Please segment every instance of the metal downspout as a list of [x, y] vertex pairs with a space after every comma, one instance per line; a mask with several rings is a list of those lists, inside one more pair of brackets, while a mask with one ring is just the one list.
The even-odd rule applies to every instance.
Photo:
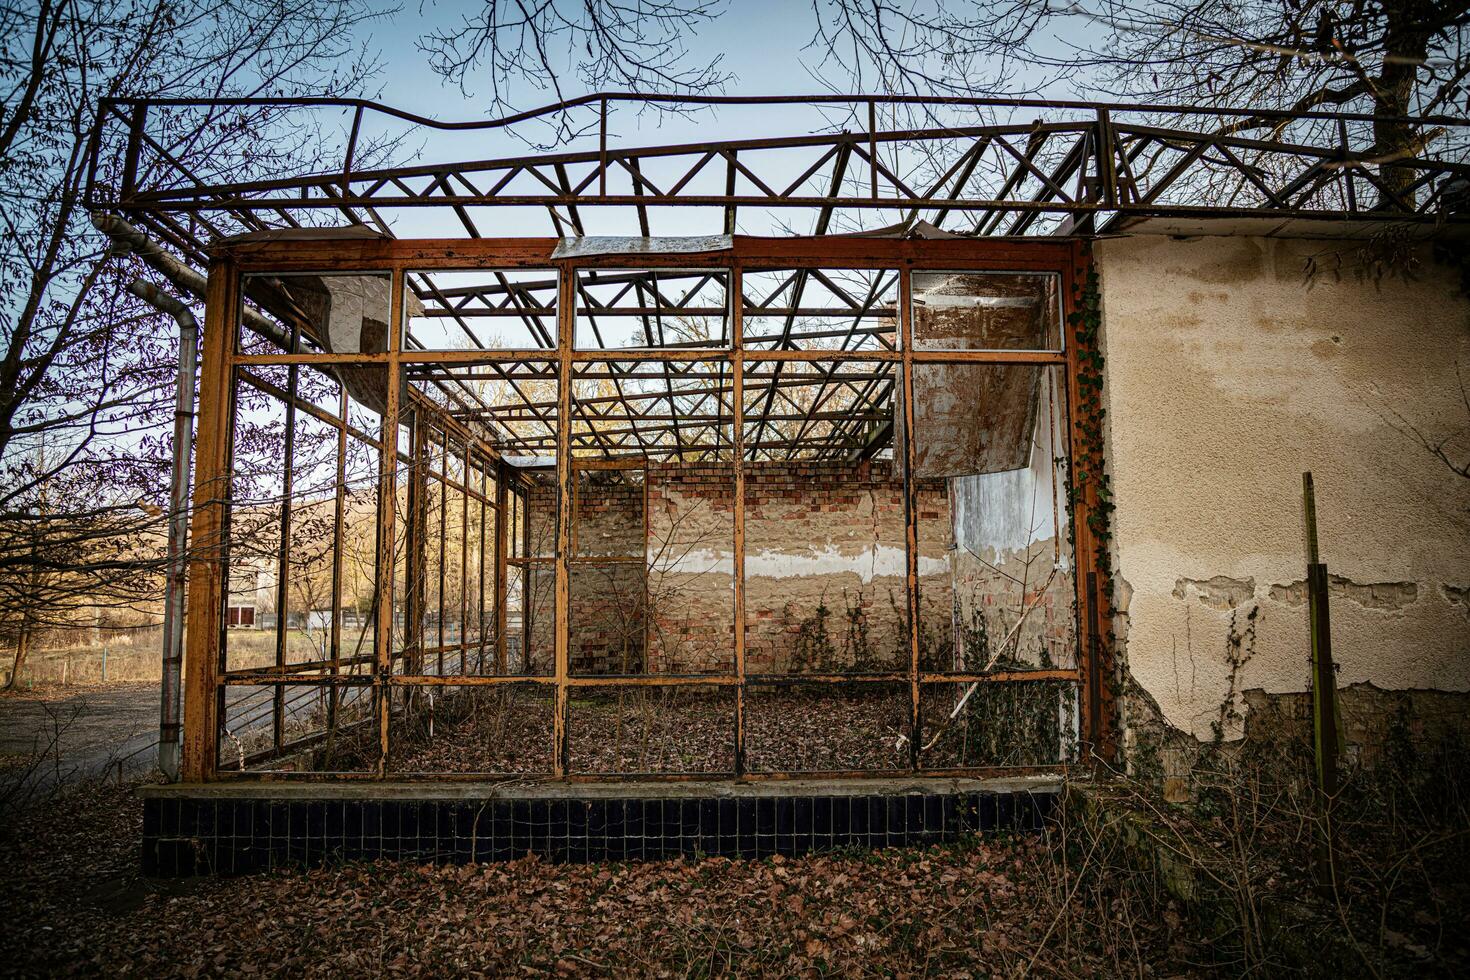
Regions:
[[199, 326], [188, 306], [142, 279], [133, 279], [127, 291], [175, 319], [179, 327], [179, 365], [177, 379], [168, 535], [168, 552], [164, 615], [158, 766], [170, 782], [178, 781], [180, 763], [182, 655], [184, 638], [184, 608], [187, 567], [188, 502], [191, 473], [190, 461], [195, 402], [194, 397]]

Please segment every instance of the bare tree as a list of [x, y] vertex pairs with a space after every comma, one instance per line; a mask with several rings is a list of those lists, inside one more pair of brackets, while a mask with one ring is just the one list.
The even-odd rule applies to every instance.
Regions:
[[[518, 100], [534, 91], [541, 100], [550, 92], [558, 102], [568, 99], [567, 86], [573, 79], [587, 91], [620, 90], [662, 94], [693, 94], [719, 92], [734, 76], [721, 70], [721, 55], [702, 61], [691, 56], [686, 40], [723, 14], [726, 0], [642, 0], [634, 5], [615, 0], [484, 0], [478, 12], [465, 15], [457, 29], [432, 33], [419, 42], [434, 72], [469, 96], [485, 90], [492, 112], [509, 113], [525, 107]], [[566, 139], [580, 131], [565, 114], [557, 120], [552, 140]]]
[[[1380, 166], [1388, 194], [1400, 192], [1412, 181], [1412, 171], [1392, 164], [1445, 137], [1440, 129], [1418, 129], [1401, 117], [1463, 111], [1470, 103], [1470, 58], [1465, 29], [1470, 20], [1467, 0], [1150, 0], [1142, 5], [1090, 0], [1061, 4], [1043, 0], [986, 0], [913, 5], [887, 0], [814, 0], [813, 71], [833, 88], [903, 95], [1015, 95], [1057, 91], [1158, 103], [1287, 111], [1338, 110], [1373, 113], [1372, 146], [1362, 154]], [[1230, 120], [1227, 128], [1282, 131], [1284, 122], [1266, 117]]]
[[[70, 602], [106, 593], [132, 604], [161, 586], [161, 564], [144, 560], [165, 516], [156, 502], [166, 501], [172, 380], [177, 354], [172, 322], [135, 300], [122, 288], [138, 270], [135, 261], [111, 255], [82, 210], [89, 143], [101, 99], [140, 97], [240, 97], [360, 94], [378, 69], [373, 57], [353, 46], [353, 32], [380, 16], [362, 0], [324, 5], [301, 0], [39, 0], [0, 1], [0, 169], [6, 176], [0, 199], [0, 589], [13, 634], [60, 615]], [[148, 134], [163, 151], [204, 179], [227, 172], [262, 175], [287, 161], [309, 166], [334, 140], [334, 133], [285, 129], [276, 124], [280, 109], [264, 106], [159, 109]], [[107, 185], [119, 177], [104, 166], [95, 178]], [[103, 145], [102, 160], [117, 156]]]

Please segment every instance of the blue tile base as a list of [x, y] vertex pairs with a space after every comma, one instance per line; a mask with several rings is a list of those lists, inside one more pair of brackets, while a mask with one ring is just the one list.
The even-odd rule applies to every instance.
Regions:
[[789, 856], [840, 849], [934, 844], [981, 832], [1039, 830], [1057, 800], [1056, 792], [1022, 790], [940, 794], [643, 798], [435, 800], [307, 799], [148, 797], [144, 800], [143, 872], [154, 876], [229, 875], [285, 866], [303, 867], [343, 861], [385, 859], [444, 864], [508, 860], [534, 854], [554, 862], [624, 861], [719, 855], [734, 858]]

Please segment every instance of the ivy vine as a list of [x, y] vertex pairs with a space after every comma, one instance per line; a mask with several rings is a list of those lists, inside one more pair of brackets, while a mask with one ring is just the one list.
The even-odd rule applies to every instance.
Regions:
[[[1068, 319], [1072, 335], [1072, 347], [1078, 366], [1075, 378], [1079, 416], [1074, 421], [1077, 434], [1068, 480], [1068, 491], [1074, 510], [1092, 492], [1086, 520], [1094, 544], [1093, 565], [1099, 576], [1099, 635], [1097, 640], [1104, 668], [1112, 663], [1114, 650], [1113, 618], [1115, 583], [1111, 557], [1111, 515], [1115, 507], [1104, 455], [1104, 423], [1106, 410], [1103, 403], [1104, 357], [1101, 348], [1100, 276], [1089, 262], [1085, 276], [1080, 279], [1075, 305]], [[1112, 671], [1102, 671], [1105, 704], [1112, 701]], [[1076, 531], [1073, 527], [1073, 551], [1077, 554]]]

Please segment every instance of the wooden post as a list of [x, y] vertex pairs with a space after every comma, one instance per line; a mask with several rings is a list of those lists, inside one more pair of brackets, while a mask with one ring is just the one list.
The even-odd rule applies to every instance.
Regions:
[[1332, 813], [1338, 789], [1338, 757], [1339, 749], [1335, 670], [1332, 657], [1329, 612], [1329, 580], [1326, 565], [1319, 560], [1313, 474], [1305, 471], [1303, 479], [1307, 564], [1308, 613], [1309, 622], [1315, 765], [1323, 826], [1317, 854], [1317, 878], [1320, 889], [1335, 889], [1337, 880], [1334, 857]]
[[239, 293], [237, 272], [229, 260], [214, 260], [209, 269], [200, 379], [200, 406], [196, 452], [195, 506], [192, 531], [193, 547], [189, 565], [187, 636], [184, 669], [184, 731], [181, 774], [184, 782], [202, 782], [213, 778], [216, 772], [219, 713], [217, 682], [222, 646], [226, 595], [225, 534], [229, 489], [229, 434], [233, 401], [231, 358]]

